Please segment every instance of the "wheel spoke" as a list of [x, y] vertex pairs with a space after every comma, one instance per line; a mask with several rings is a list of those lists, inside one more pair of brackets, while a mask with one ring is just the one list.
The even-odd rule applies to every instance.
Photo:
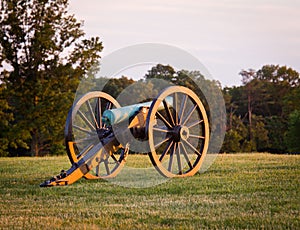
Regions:
[[187, 115], [183, 121], [182, 125], [186, 125], [185, 124], [190, 118], [192, 114], [195, 110], [197, 107], [197, 105], [194, 105], [190, 110]]
[[205, 139], [205, 137], [203, 136], [196, 135], [190, 134], [189, 133], [189, 137], [201, 139]]
[[112, 106], [112, 103], [109, 101], [106, 105], [105, 111], [106, 110], [110, 110]]
[[74, 143], [77, 144], [84, 143], [85, 142], [89, 142], [94, 139], [98, 138], [98, 136], [96, 135], [92, 135], [86, 138], [79, 139], [75, 139]]
[[108, 163], [108, 160], [105, 160], [104, 163], [107, 174], [108, 175], [112, 174], [111, 173]]
[[154, 146], [156, 150], [156, 148], [157, 148], [164, 143], [169, 140], [170, 140], [170, 137], [167, 138], [158, 143]]
[[178, 170], [178, 174], [180, 174], [181, 176], [182, 172], [182, 165], [180, 157], [180, 153], [181, 155], [180, 150], [179, 143], [176, 143], [177, 149], [177, 153], [176, 151], [177, 158]]
[[112, 158], [117, 164], [118, 162], [118, 161], [114, 155], [113, 153], [112, 155], [109, 156]]
[[73, 125], [73, 129], [74, 128], [81, 131], [90, 135], [94, 135], [96, 133], [94, 131], [88, 130], [79, 126], [75, 125]]
[[160, 112], [157, 111], [156, 114], [158, 117], [160, 119], [164, 122], [167, 127], [171, 129], [173, 127], [171, 125]]
[[189, 129], [199, 124], [203, 123], [204, 120], [198, 120], [190, 124], [186, 125]]
[[171, 130], [161, 128], [153, 127], [153, 130], [158, 132], [169, 133], [170, 131]]
[[172, 168], [174, 154], [176, 150], [176, 144], [173, 144], [172, 146], [172, 150], [170, 156], [168, 168], [168, 171], [171, 172]]
[[100, 174], [100, 164], [98, 164], [95, 168], [96, 177], [97, 176], [101, 175]]
[[183, 95], [183, 99], [181, 103], [179, 114], [178, 113], [179, 125], [181, 122], [181, 118], [182, 118], [186, 107], [187, 97], [186, 95]]
[[174, 93], [174, 98], [173, 96], [174, 100], [173, 98], [174, 102], [173, 103], [175, 106], [174, 113], [175, 121], [175, 125], [178, 125], [179, 121], [178, 116], [178, 97], [177, 93]]
[[[105, 107], [105, 110], [107, 110], [111, 109], [112, 105], [112, 103], [108, 101], [108, 102]], [[104, 123], [103, 126], [103, 128], [106, 128], [106, 123]], [[101, 118], [100, 117], [100, 119], [101, 119]]]
[[92, 131], [95, 131], [96, 130], [94, 126], [87, 118], [79, 109], [78, 112], [83, 121], [87, 124]]
[[201, 156], [202, 155], [192, 144], [187, 141], [183, 139], [182, 139], [184, 143], [188, 145], [197, 155]]
[[182, 149], [184, 150], [182, 152], [186, 161], [188, 164], [191, 170], [193, 167], [188, 156], [188, 154], [184, 146], [180, 141], [179, 143], [179, 149], [181, 145]]
[[175, 141], [169, 141], [167, 145], [159, 159], [159, 160], [161, 163], [163, 159], [172, 146], [174, 142]]
[[95, 121], [94, 122], [96, 126], [96, 128], [100, 129], [99, 128], [99, 126], [95, 116], [95, 114], [93, 110], [89, 100], [86, 101], [86, 102], [89, 112], [91, 116], [91, 119]]
[[94, 147], [94, 144], [92, 143], [88, 145], [77, 155], [77, 159], [78, 159], [83, 156], [90, 150]]
[[96, 106], [98, 115], [97, 117], [97, 121], [100, 128], [104, 127], [102, 125], [102, 119], [101, 119], [102, 117], [101, 98], [97, 98], [97, 108]]
[[163, 103], [164, 107], [167, 113], [168, 118], [170, 122], [172, 125], [173, 126], [175, 126], [174, 119], [170, 111], [170, 109], [166, 101], [165, 100], [164, 98]]

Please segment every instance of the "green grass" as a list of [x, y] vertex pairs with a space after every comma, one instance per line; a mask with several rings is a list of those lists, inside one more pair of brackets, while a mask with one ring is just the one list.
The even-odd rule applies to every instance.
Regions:
[[[300, 155], [243, 154], [219, 155], [208, 171], [189, 178], [171, 180], [166, 183], [153, 187], [141, 189], [133, 188], [125, 188], [102, 180], [90, 181], [82, 179], [75, 184], [65, 187], [40, 188], [38, 184], [58, 173], [62, 169], [67, 169], [70, 165], [66, 157], [24, 158], [0, 158], [0, 229], [300, 229]], [[134, 166], [134, 156], [127, 160]]]

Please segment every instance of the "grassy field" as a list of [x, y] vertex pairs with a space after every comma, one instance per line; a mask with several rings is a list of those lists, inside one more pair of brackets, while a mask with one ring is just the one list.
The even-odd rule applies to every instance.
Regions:
[[[227, 154], [218, 156], [216, 160], [209, 170], [193, 177], [182, 179], [173, 179], [163, 184], [154, 187], [141, 189], [121, 187], [105, 181], [88, 181], [83, 179], [72, 185], [64, 187], [40, 188], [38, 184], [70, 166], [67, 157], [24, 158], [0, 158], [0, 229], [300, 229], [300, 155], [243, 154]], [[134, 161], [134, 156], [129, 160]]]

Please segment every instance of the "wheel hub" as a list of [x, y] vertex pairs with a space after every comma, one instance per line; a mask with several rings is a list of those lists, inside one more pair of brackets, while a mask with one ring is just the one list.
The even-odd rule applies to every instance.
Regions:
[[180, 126], [175, 126], [173, 130], [173, 137], [175, 142], [180, 142], [183, 138], [183, 140], [187, 140], [189, 137], [189, 133], [190, 135], [188, 127], [184, 126], [182, 126], [178, 125]]

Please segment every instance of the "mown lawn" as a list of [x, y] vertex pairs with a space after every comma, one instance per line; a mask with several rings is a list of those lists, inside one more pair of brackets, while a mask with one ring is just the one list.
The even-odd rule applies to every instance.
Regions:
[[[106, 181], [90, 181], [82, 179], [75, 184], [65, 187], [39, 188], [40, 183], [70, 166], [67, 157], [23, 158], [0, 158], [0, 229], [300, 229], [300, 155], [244, 154], [227, 154], [218, 156], [216, 160], [209, 170], [193, 177], [181, 179], [173, 179], [165, 183], [149, 188], [127, 188], [115, 185]], [[129, 159], [134, 162], [134, 156]]]

